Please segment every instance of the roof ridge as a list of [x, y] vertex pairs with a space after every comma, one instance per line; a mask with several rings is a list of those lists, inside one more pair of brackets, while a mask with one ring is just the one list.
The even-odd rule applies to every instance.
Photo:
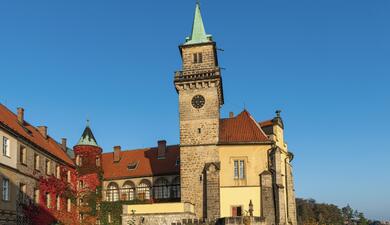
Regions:
[[[121, 150], [122, 154], [124, 152], [129, 152], [144, 151], [155, 149], [156, 149], [159, 147], [157, 146], [153, 147], [149, 147], [141, 148], [131, 149]], [[168, 145], [166, 146], [167, 148], [178, 147], [181, 145], [177, 144], [175, 145]], [[114, 152], [104, 152], [106, 153], [101, 153], [104, 154], [111, 154]]]

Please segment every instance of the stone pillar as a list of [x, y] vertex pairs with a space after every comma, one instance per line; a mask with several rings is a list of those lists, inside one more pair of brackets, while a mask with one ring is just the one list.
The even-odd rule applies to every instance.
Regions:
[[284, 188], [282, 173], [282, 163], [284, 163], [283, 159], [282, 161], [281, 151], [278, 147], [273, 151], [273, 155], [274, 185], [275, 192], [276, 208], [276, 219], [277, 217], [276, 223], [280, 225], [284, 225], [287, 224], [286, 211], [286, 200], [285, 202], [286, 195], [285, 186]]
[[264, 171], [264, 172], [260, 174], [261, 194], [261, 215], [264, 219], [265, 217], [266, 224], [271, 225], [275, 225], [275, 200], [274, 195], [273, 184], [272, 173], [268, 171]]
[[292, 157], [288, 157], [290, 158], [286, 159], [286, 181], [287, 199], [287, 203], [288, 223], [292, 225], [297, 225], [296, 205], [295, 195], [293, 179], [292, 168], [291, 163], [290, 165], [290, 160], [292, 160]]
[[205, 165], [204, 172], [204, 176], [205, 180], [204, 185], [204, 193], [205, 197], [204, 206], [204, 216], [208, 219], [214, 220], [220, 217], [220, 163], [208, 163]]

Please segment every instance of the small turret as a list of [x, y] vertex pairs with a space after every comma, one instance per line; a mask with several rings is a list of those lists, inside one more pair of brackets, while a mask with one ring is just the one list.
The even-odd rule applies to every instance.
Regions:
[[88, 172], [89, 171], [93, 171], [94, 169], [95, 168], [100, 167], [100, 163], [102, 150], [98, 144], [94, 136], [89, 124], [89, 121], [87, 121], [87, 124], [78, 142], [74, 147], [74, 151], [76, 159], [76, 164], [84, 174]]
[[95, 138], [89, 125], [89, 120], [87, 120], [87, 124], [81, 137], [76, 146], [81, 145], [94, 146], [99, 147]]

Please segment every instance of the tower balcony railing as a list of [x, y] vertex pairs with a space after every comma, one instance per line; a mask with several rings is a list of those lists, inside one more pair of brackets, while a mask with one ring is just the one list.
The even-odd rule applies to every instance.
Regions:
[[207, 79], [220, 77], [220, 69], [218, 68], [214, 69], [210, 69], [202, 71], [197, 70], [177, 71], [175, 73], [175, 82], [180, 81], [187, 81], [203, 79]]
[[130, 188], [108, 189], [104, 190], [105, 201], [111, 202], [122, 201], [127, 203], [125, 204], [141, 204], [154, 203], [177, 202], [181, 202], [180, 193], [180, 185], [163, 185], [165, 186], [142, 187]]

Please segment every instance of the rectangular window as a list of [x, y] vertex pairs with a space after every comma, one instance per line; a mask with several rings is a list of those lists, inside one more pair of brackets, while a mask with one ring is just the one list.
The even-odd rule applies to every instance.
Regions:
[[21, 164], [26, 165], [27, 163], [27, 151], [26, 147], [22, 146], [20, 146], [20, 159], [19, 159]]
[[84, 188], [84, 183], [81, 179], [79, 182], [79, 188], [82, 189]]
[[68, 169], [67, 174], [67, 182], [70, 183], [71, 181], [71, 173]]
[[10, 141], [7, 137], [3, 137], [3, 155], [9, 157], [10, 157]]
[[51, 162], [50, 164], [50, 160], [47, 159], [45, 163], [46, 174], [49, 175], [51, 174], [51, 165], [50, 166]]
[[2, 185], [2, 198], [4, 201], [8, 201], [10, 200], [9, 196], [10, 198], [9, 194], [10, 190], [8, 189], [10, 188], [9, 185], [9, 180], [5, 178], [3, 178]]
[[56, 167], [56, 178], [59, 179], [61, 178], [60, 171], [61, 173], [60, 168], [60, 167], [58, 164]]
[[19, 201], [24, 203], [24, 201], [25, 203], [27, 199], [26, 194], [26, 184], [20, 183], [19, 186]]
[[234, 179], [245, 179], [245, 161], [243, 160], [234, 160]]
[[108, 222], [111, 223], [112, 223], [112, 217], [111, 213], [108, 213]]
[[194, 60], [193, 59], [194, 64], [197, 64], [198, 62], [197, 53], [195, 53], [193, 54], [193, 58]]
[[47, 208], [51, 208], [51, 198], [50, 193], [46, 193], [46, 206]]
[[240, 206], [233, 206], [232, 209], [232, 217], [241, 217], [242, 215], [242, 207]]
[[39, 189], [35, 188], [34, 191], [34, 202], [37, 204], [39, 204]]
[[244, 179], [245, 177], [245, 164], [244, 160], [240, 160], [240, 166], [239, 179]]
[[239, 169], [238, 160], [235, 160], [234, 163], [234, 178], [237, 179], [239, 178]]
[[39, 171], [40, 158], [38, 154], [34, 154], [34, 169], [38, 171]]
[[56, 198], [56, 210], [60, 210], [61, 202], [61, 200], [59, 195], [57, 195]]
[[71, 212], [71, 200], [69, 197], [67, 200], [67, 212]]
[[203, 58], [202, 53], [194, 53], [193, 56], [193, 63], [196, 64], [201, 63], [203, 62]]

